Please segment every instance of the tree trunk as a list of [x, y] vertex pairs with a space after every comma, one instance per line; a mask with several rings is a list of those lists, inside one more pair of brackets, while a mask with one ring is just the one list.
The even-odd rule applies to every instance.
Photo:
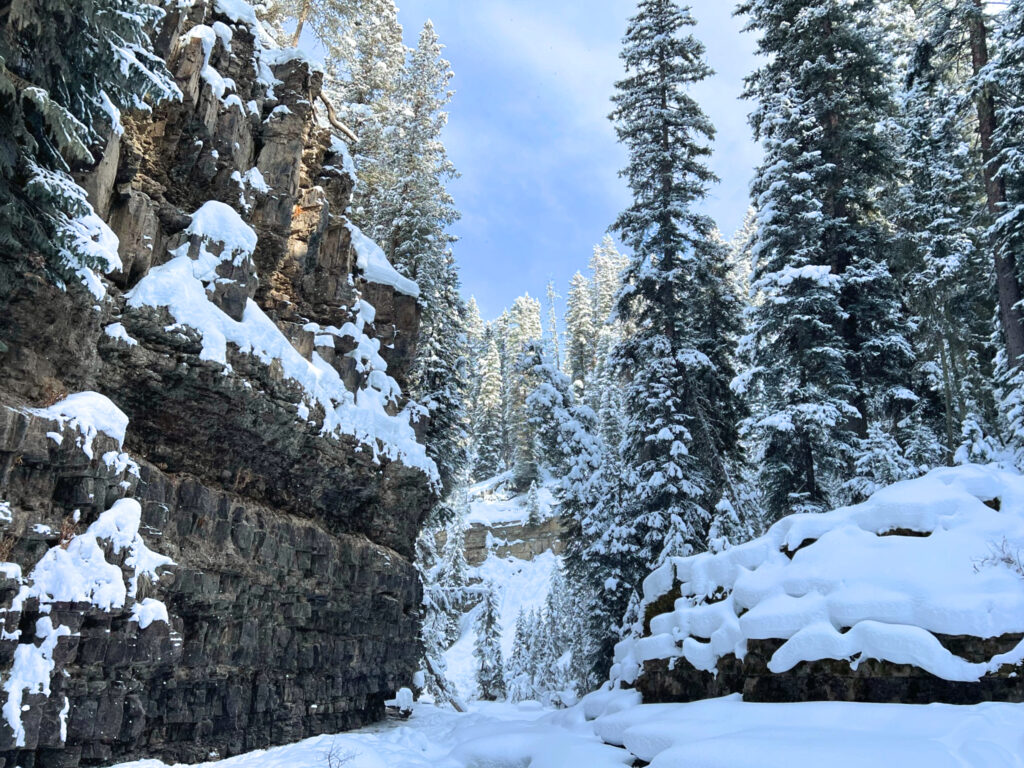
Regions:
[[[1003, 254], [993, 247], [993, 255], [997, 286], [1000, 321], [1006, 343], [1008, 362], [1012, 368], [1017, 367], [1024, 352], [1024, 315], [1019, 305], [1022, 299], [1022, 291], [1017, 275], [1016, 257], [1012, 252]], [[979, 139], [982, 152], [983, 170], [988, 209], [993, 217], [999, 216], [1006, 201], [1005, 182], [997, 176], [998, 168], [994, 162], [993, 135], [996, 129], [995, 99], [990, 92], [982, 91], [976, 101]], [[973, 71], [976, 75], [988, 64], [988, 52], [983, 0], [970, 0], [975, 7], [967, 17]]]
[[296, 48], [299, 44], [304, 25], [308, 18], [311, 8], [312, 0], [304, 0], [301, 11], [297, 19], [296, 28], [291, 41], [291, 46]]

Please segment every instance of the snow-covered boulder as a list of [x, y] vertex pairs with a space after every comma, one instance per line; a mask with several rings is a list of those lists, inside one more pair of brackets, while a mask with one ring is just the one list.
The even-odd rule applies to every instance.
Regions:
[[1024, 568], [1024, 476], [994, 467], [967, 466], [935, 470], [924, 477], [886, 487], [863, 503], [819, 515], [793, 515], [780, 520], [763, 537], [724, 552], [672, 559], [644, 581], [645, 637], [618, 644], [612, 677], [636, 685], [648, 700], [690, 700], [740, 691], [750, 700], [827, 699], [918, 702], [939, 701], [1024, 700]]

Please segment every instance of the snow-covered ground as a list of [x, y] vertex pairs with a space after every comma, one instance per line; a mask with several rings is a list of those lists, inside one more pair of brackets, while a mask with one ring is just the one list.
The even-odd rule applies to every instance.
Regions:
[[[904, 768], [1022, 768], [1024, 761], [1024, 705], [991, 703], [974, 706], [857, 704], [833, 702], [786, 704], [745, 704], [737, 696], [687, 704], [637, 705], [633, 692], [594, 693], [576, 707], [560, 711], [542, 710], [534, 706], [475, 703], [468, 714], [458, 714], [418, 703], [409, 721], [391, 721], [356, 732], [322, 736], [281, 747], [249, 753], [218, 762], [218, 768], [548, 768], [614, 768], [632, 765], [637, 758], [650, 762], [651, 768], [807, 768], [820, 765], [848, 768], [887, 764]], [[116, 768], [165, 768], [158, 760], [139, 760]]]
[[[506, 484], [511, 480], [511, 473], [507, 472], [474, 484], [469, 489], [469, 511], [466, 517], [466, 524], [481, 524], [487, 526], [507, 524], [526, 524], [529, 513], [527, 502], [527, 494], [517, 494], [507, 489]], [[538, 485], [538, 499], [542, 518], [550, 516], [556, 500], [552, 491], [553, 482], [548, 481]]]
[[[503, 659], [507, 660], [512, 650], [516, 619], [521, 610], [539, 609], [544, 604], [557, 558], [552, 552], [546, 551], [532, 561], [491, 556], [478, 567], [470, 569], [469, 575], [494, 584], [500, 595], [500, 624], [502, 632], [502, 649]], [[477, 614], [482, 607], [478, 606], [462, 617], [460, 638], [445, 655], [448, 679], [463, 697], [472, 698], [476, 687], [475, 678], [475, 659], [473, 655], [476, 634], [473, 628]]]

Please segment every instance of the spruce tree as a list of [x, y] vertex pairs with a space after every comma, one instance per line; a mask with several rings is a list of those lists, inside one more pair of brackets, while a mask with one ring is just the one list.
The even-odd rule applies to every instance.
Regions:
[[485, 587], [484, 598], [475, 624], [476, 638], [474, 653], [477, 663], [476, 679], [480, 698], [487, 701], [505, 699], [506, 693], [501, 646], [501, 631], [499, 621], [499, 600], [495, 585], [488, 583]]
[[593, 312], [592, 289], [589, 281], [582, 273], [576, 272], [570, 281], [570, 287], [567, 303], [566, 323], [567, 343], [566, 367], [574, 386], [582, 387], [592, 366], [591, 353], [591, 345], [595, 330]]
[[542, 516], [537, 485], [536, 481], [532, 481], [526, 497], [527, 524], [532, 527], [536, 527], [540, 525], [542, 521]]
[[516, 299], [509, 311], [505, 345], [509, 358], [505, 365], [507, 373], [507, 394], [505, 404], [505, 418], [509, 436], [509, 464], [513, 472], [513, 483], [516, 491], [525, 491], [531, 482], [539, 479], [539, 462], [536, 428], [530, 422], [526, 401], [531, 388], [527, 373], [522, 361], [529, 345], [535, 342], [542, 343], [541, 304], [527, 294]]
[[435, 541], [438, 530], [437, 522], [429, 520], [417, 539], [415, 562], [423, 588], [423, 608], [420, 635], [423, 651], [424, 688], [440, 704], [449, 704], [452, 699], [452, 687], [445, 677], [446, 669], [445, 652], [450, 646], [450, 640], [452, 617], [457, 614], [461, 593], [455, 595], [439, 583], [441, 569]]
[[862, 484], [880, 481], [853, 464], [858, 451], [870, 448], [869, 427], [886, 430], [895, 443], [895, 429], [918, 399], [911, 389], [912, 347], [904, 334], [908, 324], [887, 260], [891, 245], [878, 203], [879, 190], [892, 183], [895, 164], [892, 139], [879, 125], [892, 111], [883, 59], [878, 55], [873, 0], [746, 0], [738, 9], [749, 16], [747, 29], [759, 33], [758, 48], [768, 61], [748, 79], [746, 95], [759, 101], [751, 122], [766, 154], [752, 185], [758, 214], [753, 250], [753, 287], [762, 297], [752, 308], [747, 345], [750, 367], [738, 384], [757, 406], [748, 428], [762, 456], [761, 484], [770, 516], [825, 509], [852, 493], [845, 481], [856, 475]]
[[465, 556], [465, 541], [466, 515], [468, 511], [468, 501], [465, 486], [461, 485], [455, 490], [454, 513], [451, 521], [445, 527], [445, 541], [442, 550], [436, 578], [437, 586], [446, 593], [446, 621], [444, 627], [445, 649], [458, 641], [461, 615], [466, 606], [466, 589], [468, 585], [468, 566]]
[[545, 338], [546, 352], [553, 360], [557, 367], [561, 367], [560, 333], [558, 326], [556, 303], [557, 299], [561, 298], [557, 293], [554, 282], [549, 280], [546, 289], [547, 328], [545, 330]]
[[618, 217], [614, 226], [632, 252], [618, 304], [618, 316], [635, 327], [614, 352], [619, 369], [627, 381], [625, 399], [627, 415], [624, 456], [634, 484], [626, 502], [631, 550], [623, 553], [626, 586], [637, 588], [645, 573], [667, 555], [684, 555], [705, 549], [712, 511], [729, 479], [729, 466], [738, 452], [737, 425], [743, 410], [728, 386], [734, 375], [732, 357], [739, 305], [727, 281], [727, 252], [713, 237], [713, 222], [695, 210], [715, 178], [705, 164], [715, 129], [687, 90], [710, 75], [702, 44], [684, 30], [695, 23], [687, 9], [670, 0], [643, 0], [627, 29], [622, 55], [628, 76], [616, 84], [614, 119], [617, 133], [629, 152], [629, 164], [623, 173], [633, 193], [633, 204]]
[[[993, 182], [1002, 187], [1003, 201], [995, 208], [996, 217], [989, 232], [997, 257], [1004, 263], [1022, 264], [1024, 251], [1024, 90], [1024, 50], [1020, 47], [1024, 35], [1024, 4], [1019, 0], [1010, 0], [1000, 19], [997, 53], [984, 79], [996, 93], [996, 128], [992, 137], [993, 167], [997, 170]], [[1009, 352], [1003, 355], [1002, 368], [1007, 371], [1002, 408], [1009, 443], [1015, 452], [1018, 466], [1024, 468], [1024, 371], [1019, 360], [1012, 360]], [[1023, 268], [1019, 268], [1017, 279], [1021, 281]]]
[[533, 658], [533, 639], [530, 634], [525, 614], [521, 609], [517, 617], [513, 643], [513, 649], [505, 670], [506, 689], [509, 701], [515, 703], [532, 699], [536, 696], [533, 686], [531, 667], [531, 662]]
[[473, 470], [474, 479], [481, 480], [494, 476], [500, 471], [502, 464], [502, 428], [503, 420], [502, 397], [503, 383], [497, 343], [492, 330], [488, 330], [485, 341], [486, 350], [479, 364], [478, 375], [480, 382], [473, 426], [473, 440], [476, 455]]
[[926, 39], [918, 45], [910, 67], [900, 114], [905, 181], [890, 216], [899, 229], [897, 275], [903, 284], [911, 320], [921, 398], [906, 426], [917, 433], [904, 436], [915, 447], [907, 454], [915, 465], [932, 465], [952, 462], [962, 442], [962, 424], [968, 421], [979, 427], [988, 422], [990, 435], [994, 433], [991, 387], [993, 349], [990, 341], [992, 312], [991, 269], [978, 220], [981, 169], [976, 154], [970, 151], [969, 128], [963, 114], [965, 80], [956, 63]]

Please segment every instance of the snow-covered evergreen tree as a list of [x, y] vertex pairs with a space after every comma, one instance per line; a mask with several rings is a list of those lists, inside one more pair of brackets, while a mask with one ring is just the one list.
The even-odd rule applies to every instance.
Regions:
[[[895, 165], [891, 137], [880, 127], [891, 112], [884, 62], [877, 52], [878, 33], [871, 0], [745, 0], [738, 9], [749, 16], [748, 29], [759, 34], [758, 47], [767, 60], [748, 80], [747, 95], [759, 100], [751, 122], [766, 151], [753, 186], [758, 217], [754, 245], [753, 288], [764, 298], [753, 306], [745, 350], [751, 366], [737, 384], [757, 406], [748, 428], [762, 456], [761, 483], [770, 515], [822, 510], [841, 498], [845, 479], [871, 467], [853, 463], [873, 424], [894, 436], [894, 425], [906, 416], [918, 398], [911, 390], [912, 348], [904, 333], [908, 325], [887, 260], [889, 240], [879, 212], [878, 192], [891, 182]], [[879, 478], [861, 476], [863, 484]]]
[[477, 663], [476, 679], [480, 698], [489, 701], [504, 699], [506, 695], [504, 672], [501, 647], [501, 630], [499, 622], [500, 606], [496, 586], [488, 582], [485, 587], [484, 596], [475, 625], [476, 637], [474, 653]]
[[444, 628], [445, 648], [450, 647], [459, 637], [459, 620], [462, 612], [468, 604], [468, 566], [465, 556], [465, 540], [466, 518], [468, 511], [468, 498], [465, 485], [461, 484], [455, 489], [453, 503], [454, 515], [444, 528], [445, 538], [437, 571], [436, 580], [437, 587], [446, 594], [445, 605], [446, 622]]
[[534, 527], [539, 526], [543, 520], [539, 497], [538, 488], [536, 481], [532, 481], [526, 497], [527, 525]]
[[29, 257], [41, 254], [48, 277], [59, 282], [84, 280], [87, 269], [109, 270], [107, 251], [97, 243], [105, 234], [83, 192], [73, 181], [69, 172], [95, 164], [109, 136], [122, 133], [121, 111], [148, 110], [159, 101], [181, 96], [163, 61], [154, 54], [148, 31], [164, 14], [158, 6], [129, 0], [40, 0], [5, 4], [0, 15], [0, 247], [0, 294], [7, 293], [9, 280], [29, 267]]
[[513, 480], [517, 490], [526, 490], [531, 482], [539, 479], [539, 462], [536, 429], [530, 421], [526, 403], [531, 388], [527, 373], [521, 365], [521, 359], [530, 342], [542, 342], [541, 304], [527, 294], [516, 299], [508, 313], [508, 322], [505, 340], [506, 354], [511, 356], [506, 364], [507, 378], [507, 395], [505, 403], [505, 418], [509, 435], [510, 449], [509, 464], [513, 471]]
[[479, 389], [472, 430], [476, 456], [472, 475], [477, 479], [484, 479], [495, 475], [501, 469], [502, 455], [502, 437], [503, 411], [502, 403], [503, 387], [502, 372], [497, 343], [493, 331], [488, 331], [485, 335], [486, 350], [478, 366]]
[[549, 280], [546, 289], [546, 300], [547, 326], [544, 331], [546, 351], [559, 368], [561, 364], [560, 335], [556, 305], [557, 299], [561, 298], [557, 293], [554, 281]]
[[[984, 81], [996, 94], [996, 128], [992, 136], [992, 150], [995, 156], [992, 166], [996, 171], [994, 182], [1002, 186], [1004, 202], [999, 206], [989, 234], [998, 257], [1005, 263], [1024, 264], [1024, 89], [1024, 53], [1021, 43], [1024, 38], [1024, 1], [1009, 0], [1001, 16], [997, 44], [997, 53], [985, 74]], [[1015, 453], [1018, 467], [1024, 467], [1024, 364], [1019, 360], [1009, 360], [1009, 353], [1004, 353], [1002, 364], [1005, 380], [1001, 407], [1008, 441]], [[1018, 284], [1024, 275], [1017, 274]]]
[[624, 456], [634, 484], [626, 501], [630, 549], [622, 553], [626, 586], [637, 587], [647, 571], [667, 555], [686, 555], [705, 548], [712, 512], [729, 480], [729, 466], [738, 452], [737, 425], [743, 410], [728, 386], [734, 375], [732, 359], [739, 304], [727, 279], [728, 253], [713, 236], [713, 222], [695, 209], [714, 177], [705, 163], [714, 129], [687, 89], [712, 74], [704, 60], [704, 47], [684, 30], [695, 23], [688, 10], [669, 0], [643, 0], [629, 24], [622, 53], [628, 76], [616, 85], [614, 119], [618, 136], [628, 149], [630, 161], [624, 173], [633, 192], [633, 203], [614, 223], [624, 242], [633, 249], [618, 305], [618, 316], [635, 326], [614, 352], [620, 371], [628, 380], [625, 397], [627, 415]]
[[582, 386], [592, 366], [591, 355], [591, 345], [595, 330], [591, 284], [581, 272], [576, 272], [571, 279], [567, 304], [566, 325], [567, 343], [566, 368], [573, 382], [577, 382]]
[[441, 705], [449, 704], [458, 695], [446, 678], [446, 663], [444, 654], [451, 644], [453, 632], [452, 628], [465, 604], [467, 595], [463, 583], [453, 587], [449, 578], [449, 584], [443, 584], [442, 580], [447, 578], [436, 545], [436, 538], [442, 524], [434, 510], [417, 540], [415, 561], [423, 587], [423, 616], [420, 628], [420, 635], [423, 646], [424, 689]]
[[917, 46], [900, 115], [905, 182], [900, 194], [892, 200], [891, 218], [899, 228], [900, 256], [896, 264], [912, 319], [917, 378], [922, 381], [921, 398], [903, 428], [901, 438], [914, 447], [906, 453], [911, 463], [921, 466], [949, 462], [960, 447], [963, 422], [970, 421], [978, 428], [993, 421], [994, 406], [991, 394], [991, 265], [983, 247], [978, 225], [981, 186], [979, 160], [971, 148], [963, 107], [966, 84], [955, 63], [926, 40]]
[[357, 14], [342, 36], [333, 37], [325, 62], [328, 71], [323, 90], [342, 120], [358, 136], [353, 149], [359, 177], [352, 204], [352, 217], [364, 233], [383, 246], [387, 243], [401, 201], [395, 200], [393, 192], [403, 174], [394, 161], [405, 153], [401, 128], [408, 113], [402, 91], [408, 50], [402, 41], [402, 28], [398, 21], [394, 0], [362, 0], [356, 4]]
[[517, 617], [514, 633], [513, 649], [505, 669], [506, 688], [509, 701], [515, 703], [533, 699], [537, 696], [533, 686], [534, 654], [534, 639], [526, 616], [521, 609]]

